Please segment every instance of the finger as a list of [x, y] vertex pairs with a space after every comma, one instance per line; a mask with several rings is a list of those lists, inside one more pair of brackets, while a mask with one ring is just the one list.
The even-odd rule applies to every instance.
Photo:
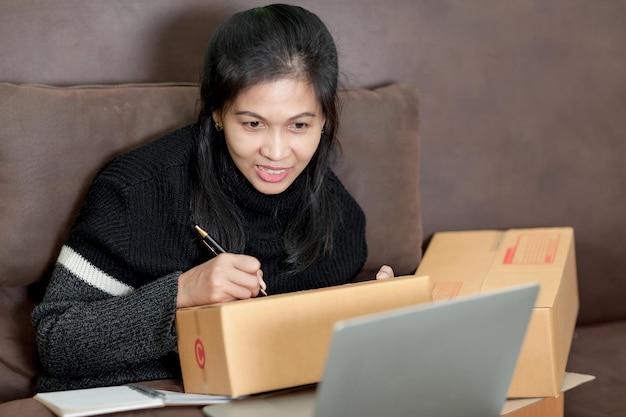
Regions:
[[229, 285], [224, 287], [223, 290], [224, 294], [228, 297], [232, 297], [233, 300], [239, 300], [248, 299], [254, 297], [258, 292], [258, 288], [250, 288], [232, 283]]
[[376, 279], [385, 279], [392, 278], [394, 277], [394, 273], [392, 268], [391, 267], [387, 265], [383, 265], [380, 269], [376, 275]]
[[266, 290], [267, 288], [267, 286], [264, 280], [263, 279], [263, 271], [261, 270], [259, 270], [257, 274], [259, 281], [259, 288], [260, 288], [259, 292], [263, 294], [265, 296], [267, 296]]
[[219, 256], [222, 256], [228, 258], [233, 267], [241, 271], [251, 274], [257, 274], [261, 267], [260, 261], [256, 258], [252, 256], [240, 254], [223, 254]]
[[[211, 299], [220, 302], [232, 301], [238, 299], [246, 299], [258, 295], [258, 278], [254, 269], [255, 265], [260, 264], [254, 257], [224, 253], [208, 261], [203, 265], [208, 273], [202, 280], [205, 284]], [[252, 269], [253, 272], [246, 272], [246, 269]]]
[[[228, 288], [232, 288], [237, 287], [242, 288], [252, 293], [257, 294], [259, 287], [259, 279], [257, 273], [249, 273], [236, 269], [231, 269], [228, 274], [225, 280], [229, 283], [224, 287]], [[231, 291], [241, 291], [237, 290], [231, 289]]]
[[[263, 279], [263, 271], [260, 269], [261, 265], [259, 260], [251, 256], [245, 255], [234, 255], [232, 258], [233, 267], [244, 274], [236, 274], [232, 276], [232, 280], [240, 285], [244, 286], [252, 291], [252, 296], [255, 297], [261, 292], [266, 296], [265, 289], [268, 287]], [[253, 274], [256, 278], [253, 282], [251, 278]]]

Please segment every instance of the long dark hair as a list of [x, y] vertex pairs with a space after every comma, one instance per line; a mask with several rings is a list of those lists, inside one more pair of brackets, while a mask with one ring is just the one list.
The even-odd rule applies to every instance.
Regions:
[[336, 140], [339, 118], [337, 50], [333, 38], [324, 24], [316, 15], [300, 7], [279, 4], [239, 12], [223, 22], [211, 38], [206, 49], [200, 88], [201, 106], [198, 119], [197, 154], [193, 165], [191, 203], [193, 220], [208, 227], [230, 251], [241, 252], [245, 246], [245, 235], [236, 205], [226, 193], [218, 174], [228, 163], [229, 156], [223, 133], [217, 130], [212, 119], [212, 111], [222, 111], [233, 103], [242, 91], [259, 83], [287, 78], [303, 80], [312, 85], [325, 118], [325, 125], [318, 148], [305, 170], [305, 196], [289, 221], [283, 237], [287, 263], [292, 271], [302, 271], [312, 264], [318, 257], [331, 251], [333, 234], [339, 221], [334, 200], [324, 185], [327, 172], [335, 161], [339, 148]]

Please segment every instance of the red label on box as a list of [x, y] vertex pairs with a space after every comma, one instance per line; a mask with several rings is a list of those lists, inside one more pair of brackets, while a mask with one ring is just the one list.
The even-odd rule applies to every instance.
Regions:
[[201, 340], [200, 339], [196, 339], [194, 349], [195, 347], [195, 354], [196, 362], [199, 367], [199, 368], [204, 369], [206, 361], [206, 357], [204, 347]]
[[461, 281], [456, 281], [452, 282], [437, 282], [433, 284], [432, 289], [432, 294], [433, 300], [441, 300], [452, 299], [458, 296], [459, 293], [463, 284]]
[[507, 248], [503, 261], [504, 265], [533, 265], [550, 264], [554, 262], [559, 243], [560, 235], [557, 233], [529, 233], [527, 234], [520, 234], [517, 239], [514, 246]]

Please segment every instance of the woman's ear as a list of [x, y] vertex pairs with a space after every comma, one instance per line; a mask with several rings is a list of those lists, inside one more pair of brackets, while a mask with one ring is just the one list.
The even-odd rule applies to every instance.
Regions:
[[326, 124], [326, 120], [325, 117], [323, 120], [322, 118], [321, 134], [325, 133]]
[[222, 119], [221, 114], [218, 110], [214, 110], [212, 113], [212, 117], [215, 123], [222, 125]]
[[223, 127], [221, 115], [218, 111], [213, 111], [212, 113], [212, 117], [214, 121], [214, 125], [216, 130], [220, 132], [224, 131], [223, 130]]

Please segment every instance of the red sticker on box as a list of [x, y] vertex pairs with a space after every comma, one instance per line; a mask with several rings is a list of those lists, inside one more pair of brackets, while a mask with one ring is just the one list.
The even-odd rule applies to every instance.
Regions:
[[450, 282], [435, 282], [432, 287], [432, 292], [433, 300], [447, 300], [452, 299], [457, 297], [464, 283], [460, 281], [452, 281]]
[[508, 265], [534, 265], [549, 264], [554, 263], [560, 238], [560, 235], [556, 233], [530, 233], [519, 235], [514, 245], [506, 249], [503, 264]]
[[206, 359], [204, 347], [201, 340], [200, 339], [196, 339], [195, 344], [195, 355], [196, 361], [199, 367], [199, 368], [204, 369], [205, 363], [206, 363]]

